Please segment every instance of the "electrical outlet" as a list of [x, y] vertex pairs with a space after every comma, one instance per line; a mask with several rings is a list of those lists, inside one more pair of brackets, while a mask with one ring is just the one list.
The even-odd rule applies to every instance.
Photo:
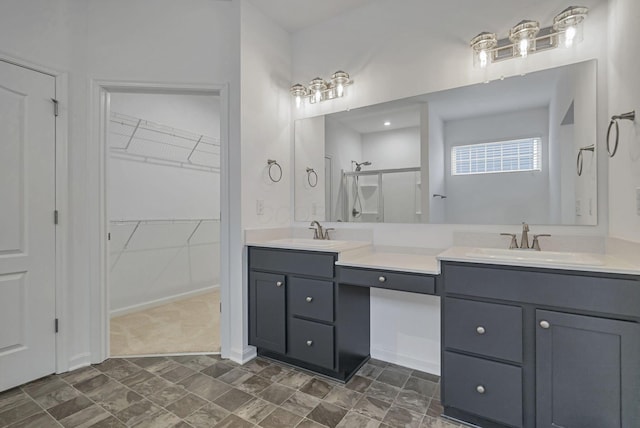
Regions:
[[260, 216], [264, 215], [264, 200], [257, 200], [256, 203], [256, 215]]
[[311, 211], [312, 215], [317, 215], [317, 205], [314, 201], [314, 203], [312, 203]]
[[582, 214], [581, 202], [580, 200], [576, 200], [575, 203], [575, 215], [577, 216], [581, 216]]

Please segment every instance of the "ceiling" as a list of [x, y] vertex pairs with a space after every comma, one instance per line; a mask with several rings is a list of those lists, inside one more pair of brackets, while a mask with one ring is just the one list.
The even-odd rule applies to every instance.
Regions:
[[251, 2], [266, 15], [283, 28], [291, 33], [298, 31], [329, 19], [372, 2], [373, 0], [324, 0], [320, 1], [314, 0], [251, 0]]

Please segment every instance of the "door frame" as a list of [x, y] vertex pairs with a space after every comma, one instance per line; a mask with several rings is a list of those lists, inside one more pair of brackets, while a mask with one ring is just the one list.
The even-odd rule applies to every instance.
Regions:
[[170, 93], [182, 94], [187, 93], [208, 94], [220, 97], [220, 145], [221, 149], [220, 166], [220, 208], [221, 212], [220, 229], [220, 298], [221, 302], [220, 327], [221, 353], [225, 356], [228, 352], [230, 336], [229, 296], [230, 288], [230, 238], [229, 227], [231, 203], [230, 199], [229, 144], [229, 84], [184, 84], [104, 80], [92, 79], [91, 88], [92, 123], [91, 128], [92, 140], [96, 142], [98, 150], [96, 164], [99, 184], [98, 199], [99, 212], [98, 225], [98, 267], [99, 281], [91, 286], [90, 307], [91, 311], [90, 346], [92, 363], [99, 363], [109, 358], [110, 354], [109, 319], [109, 256], [107, 235], [109, 223], [108, 218], [108, 194], [107, 190], [108, 168], [108, 145], [107, 136], [108, 130], [109, 96], [111, 92]]
[[65, 372], [69, 369], [68, 352], [69, 313], [67, 306], [68, 286], [67, 255], [69, 227], [68, 182], [68, 129], [69, 125], [68, 104], [68, 72], [62, 71], [26, 60], [0, 51], [0, 61], [4, 62], [53, 77], [55, 82], [55, 96], [59, 106], [58, 115], [55, 119], [55, 185], [55, 210], [59, 211], [58, 222], [55, 228], [55, 271], [54, 275], [55, 299], [55, 316], [59, 321], [59, 330], [55, 336], [55, 365], [57, 373]]

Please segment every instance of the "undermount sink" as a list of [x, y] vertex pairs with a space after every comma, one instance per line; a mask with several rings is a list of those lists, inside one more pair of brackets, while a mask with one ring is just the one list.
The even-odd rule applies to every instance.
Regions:
[[590, 265], [603, 265], [604, 261], [600, 258], [588, 254], [571, 252], [537, 251], [533, 250], [513, 249], [476, 248], [466, 253], [467, 257], [478, 259], [513, 262], [533, 262], [555, 264]]

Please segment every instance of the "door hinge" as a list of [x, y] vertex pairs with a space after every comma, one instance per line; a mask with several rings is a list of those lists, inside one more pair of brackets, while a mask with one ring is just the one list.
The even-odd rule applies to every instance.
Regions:
[[56, 317], [55, 322], [55, 333], [58, 333], [59, 331], [59, 321]]
[[54, 210], [54, 224], [57, 225], [59, 224], [59, 214], [58, 210]]
[[111, 239], [111, 235], [109, 231], [108, 233], [108, 241], [112, 240]]
[[57, 99], [51, 98], [52, 103], [53, 101], [54, 111], [54, 116], [57, 117], [58, 117], [59, 113], [59, 102]]
[[222, 303], [220, 302], [219, 307], [220, 305], [219, 311], [220, 309], [220, 313], [222, 313]]

